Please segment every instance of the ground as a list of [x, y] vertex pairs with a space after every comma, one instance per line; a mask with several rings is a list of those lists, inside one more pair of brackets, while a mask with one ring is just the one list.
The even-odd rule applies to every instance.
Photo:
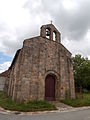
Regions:
[[12, 111], [14, 112], [6, 110], [5, 110], [1, 108], [0, 109], [0, 120], [90, 120], [90, 106], [88, 107], [86, 107], [74, 108], [59, 102], [51, 102], [56, 105], [57, 108], [58, 106], [58, 110], [51, 111], [47, 111], [39, 112], [41, 111], [37, 112], [39, 111], [35, 112], [22, 112]]
[[87, 110], [79, 110], [73, 111], [63, 112], [49, 113], [41, 114], [43, 113], [39, 114], [27, 115], [22, 115], [8, 114], [4, 115], [6, 114], [1, 114], [0, 112], [0, 120], [90, 120], [90, 109], [85, 109]]

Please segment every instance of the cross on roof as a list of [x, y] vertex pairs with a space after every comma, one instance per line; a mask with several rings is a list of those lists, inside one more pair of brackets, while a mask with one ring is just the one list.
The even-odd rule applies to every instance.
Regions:
[[51, 25], [53, 21], [51, 19], [50, 23], [51, 21]]

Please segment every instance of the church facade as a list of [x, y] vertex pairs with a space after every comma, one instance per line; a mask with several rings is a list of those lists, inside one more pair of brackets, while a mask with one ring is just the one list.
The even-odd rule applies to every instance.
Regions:
[[59, 101], [63, 99], [69, 98], [74, 99], [75, 97], [74, 79], [73, 72], [73, 67], [71, 58], [71, 54], [61, 43], [61, 33], [57, 30], [53, 24], [46, 24], [48, 25], [44, 25], [41, 27], [40, 36], [24, 40], [23, 45], [23, 47], [17, 51], [15, 56], [9, 69], [7, 72], [8, 74], [8, 78], [6, 78], [5, 86], [4, 89], [12, 99], [18, 102], [30, 101], [37, 100], [44, 100], [55, 101]]

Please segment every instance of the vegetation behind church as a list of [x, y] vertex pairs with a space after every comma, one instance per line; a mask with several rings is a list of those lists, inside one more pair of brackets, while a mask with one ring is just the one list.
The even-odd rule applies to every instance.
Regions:
[[87, 59], [89, 58], [85, 58], [80, 55], [81, 54], [76, 54], [78, 55], [74, 55], [76, 56], [72, 58], [73, 62], [74, 74], [75, 84], [76, 92], [81, 92], [79, 93], [85, 92], [89, 92], [90, 90], [90, 60]]
[[87, 59], [89, 58], [85, 58], [83, 57], [79, 54], [76, 54], [78, 55], [74, 55], [76, 56], [72, 58], [73, 63], [74, 75], [75, 85], [76, 99], [68, 99], [61, 101], [64, 103], [72, 106], [75, 107], [90, 106], [90, 60]]

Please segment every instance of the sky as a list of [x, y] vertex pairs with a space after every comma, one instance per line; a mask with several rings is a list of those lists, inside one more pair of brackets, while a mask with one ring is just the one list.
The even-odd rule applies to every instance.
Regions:
[[71, 52], [73, 56], [76, 54], [80, 54], [85, 57], [88, 57], [90, 60], [90, 0], [0, 0], [0, 73], [6, 70], [7, 70], [10, 65], [17, 50], [22, 47], [24, 39], [29, 38], [36, 36], [38, 36], [40, 31], [40, 27], [45, 24], [50, 24], [51, 19], [52, 20], [57, 29], [61, 32], [61, 39], [62, 37], [61, 43]]

